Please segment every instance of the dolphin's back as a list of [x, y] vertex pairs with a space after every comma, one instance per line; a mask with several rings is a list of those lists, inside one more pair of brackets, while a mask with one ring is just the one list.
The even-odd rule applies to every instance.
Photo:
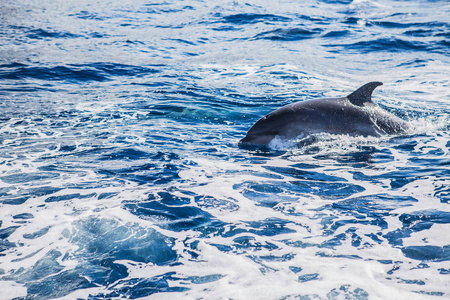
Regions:
[[326, 98], [295, 103], [290, 107], [284, 107], [271, 117], [278, 117], [280, 122], [285, 121], [287, 127], [296, 127], [296, 129], [301, 129], [304, 134], [311, 134], [323, 132], [327, 132], [333, 134], [339, 134], [362, 135], [366, 136], [371, 135], [379, 136], [380, 135], [373, 123], [369, 112], [350, 103], [347, 98]]

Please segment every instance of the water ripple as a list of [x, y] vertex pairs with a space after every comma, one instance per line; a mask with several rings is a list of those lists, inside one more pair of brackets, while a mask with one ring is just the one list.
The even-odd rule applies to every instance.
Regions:
[[[450, 200], [449, 152], [449, 7], [445, 1], [354, 1], [214, 2], [147, 2], [99, 1], [95, 3], [40, 1], [29, 2], [5, 0], [0, 8], [0, 279], [3, 292], [13, 299], [179, 298], [282, 299], [412, 299], [438, 296], [445, 299], [450, 292], [445, 283], [449, 273], [448, 204]], [[321, 134], [274, 148], [238, 148], [238, 142], [257, 119], [284, 105], [315, 98], [345, 96], [360, 85], [376, 79], [385, 83], [372, 98], [377, 104], [410, 123], [414, 129], [407, 136], [371, 138]]]

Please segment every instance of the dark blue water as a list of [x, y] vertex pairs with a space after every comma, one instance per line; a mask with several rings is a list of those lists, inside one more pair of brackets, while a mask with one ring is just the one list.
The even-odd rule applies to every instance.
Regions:
[[[450, 294], [450, 154], [450, 7], [448, 1], [285, 1], [281, 2], [189, 1], [156, 2], [152, 1], [4, 1], [0, 6], [0, 299], [202, 299], [447, 299]], [[345, 96], [369, 80], [385, 82], [372, 97], [383, 108], [408, 121], [415, 130], [406, 136], [375, 138], [321, 135], [311, 144], [282, 143], [269, 149], [240, 149], [237, 143], [258, 118], [285, 104], [314, 98]]]

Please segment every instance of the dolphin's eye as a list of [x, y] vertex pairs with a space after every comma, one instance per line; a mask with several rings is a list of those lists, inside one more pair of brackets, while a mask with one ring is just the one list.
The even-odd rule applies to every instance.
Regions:
[[279, 133], [279, 131], [273, 131], [274, 136], [275, 135], [278, 135]]

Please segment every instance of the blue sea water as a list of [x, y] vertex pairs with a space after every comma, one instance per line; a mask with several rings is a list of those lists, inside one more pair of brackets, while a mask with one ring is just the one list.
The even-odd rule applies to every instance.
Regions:
[[[70, 1], [2, 0], [0, 12], [0, 299], [427, 299], [448, 299], [450, 295], [450, 54], [450, 3], [444, 0], [264, 1], [114, 1]], [[404, 136], [373, 138], [321, 135], [312, 144], [280, 143], [269, 149], [239, 149], [238, 142], [257, 119], [282, 105], [314, 98], [346, 96], [364, 83], [375, 80], [385, 82], [373, 95], [374, 102], [410, 123], [415, 130]]]

